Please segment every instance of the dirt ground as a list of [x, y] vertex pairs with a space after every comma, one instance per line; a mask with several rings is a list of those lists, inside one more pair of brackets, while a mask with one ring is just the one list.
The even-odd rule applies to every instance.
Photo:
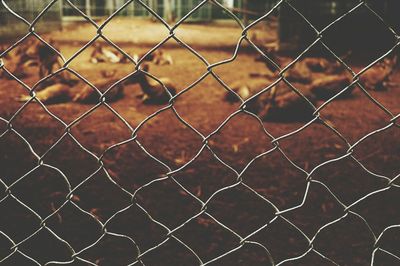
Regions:
[[[45, 221], [46, 227], [20, 245], [19, 249], [43, 264], [49, 261], [69, 261], [72, 254], [66, 245], [50, 234], [49, 228], [69, 243], [76, 252], [88, 246], [71, 265], [89, 265], [83, 259], [99, 265], [124, 265], [134, 262], [139, 254], [167, 240], [164, 244], [141, 256], [144, 265], [199, 265], [198, 260], [180, 241], [190, 247], [204, 263], [238, 247], [242, 247], [209, 265], [271, 265], [266, 251], [257, 242], [268, 248], [275, 263], [304, 254], [309, 248], [305, 235], [311, 239], [322, 226], [346, 214], [338, 199], [348, 206], [371, 192], [388, 187], [388, 181], [381, 176], [393, 179], [400, 174], [400, 131], [398, 125], [378, 132], [355, 147], [352, 156], [341, 158], [349, 148], [345, 142], [325, 126], [316, 122], [278, 142], [286, 157], [276, 149], [249, 164], [256, 156], [273, 148], [270, 137], [263, 131], [263, 126], [275, 139], [300, 128], [309, 121], [274, 122], [265, 121], [261, 124], [253, 117], [240, 112], [207, 141], [217, 156], [234, 170], [229, 169], [204, 148], [196, 159], [170, 178], [152, 182], [170, 171], [139, 148], [138, 142], [152, 155], [172, 169], [178, 169], [190, 161], [201, 149], [203, 139], [178, 120], [170, 108], [144, 122], [137, 132], [137, 141], [123, 142], [131, 138], [132, 131], [103, 105], [72, 126], [69, 135], [63, 137], [65, 126], [47, 113], [39, 104], [32, 102], [14, 117], [15, 112], [24, 104], [14, 99], [27, 92], [19, 83], [2, 78], [0, 82], [0, 132], [6, 132], [7, 124], [3, 121], [12, 119], [12, 127], [26, 139], [37, 154], [42, 157], [43, 166], [37, 167], [39, 161], [32, 154], [28, 145], [16, 134], [9, 131], [0, 137], [0, 178], [7, 186], [16, 181], [10, 192], [44, 219], [64, 203], [69, 191], [65, 176], [74, 190], [72, 200]], [[365, 218], [370, 227], [358, 216], [350, 212], [345, 218], [321, 231], [313, 243], [314, 249], [341, 265], [369, 265], [375, 240], [370, 230], [377, 236], [388, 226], [400, 223], [399, 203], [400, 189], [393, 186], [383, 192], [372, 195], [349, 209]], [[215, 131], [227, 117], [238, 109], [239, 105], [224, 101], [225, 89], [209, 74], [205, 79], [177, 98], [174, 104], [177, 113], [190, 125], [205, 136]], [[320, 111], [321, 116], [338, 130], [351, 145], [369, 133], [390, 125], [392, 117], [380, 109], [357, 87], [350, 98], [334, 100]], [[169, 77], [181, 92], [207, 72], [207, 67], [186, 49], [166, 45], [163, 49], [172, 55], [175, 64], [163, 66], [150, 65], [150, 72], [157, 77]], [[18, 243], [41, 227], [40, 220], [11, 196], [0, 202], [0, 229]], [[141, 93], [139, 85], [129, 85], [124, 89], [125, 97], [109, 104], [134, 129], [163, 106], [143, 104], [137, 96]], [[255, 61], [256, 54], [242, 49], [233, 62], [215, 67], [214, 72], [228, 85], [249, 80], [250, 73], [266, 73], [265, 64]], [[89, 64], [90, 48], [71, 62], [70, 67], [90, 81], [98, 79], [103, 71], [115, 70], [115, 76], [121, 78], [135, 70], [132, 64]], [[392, 85], [384, 91], [369, 91], [370, 95], [396, 116], [400, 113], [400, 72], [392, 75]], [[50, 112], [68, 125], [94, 106], [75, 103], [63, 103], [46, 106]], [[397, 229], [384, 234], [378, 245], [400, 257], [400, 235]], [[230, 50], [216, 50], [205, 48], [195, 50], [212, 64], [233, 57]], [[304, 257], [284, 265], [335, 265], [312, 251]], [[68, 58], [81, 48], [80, 43], [60, 41], [61, 52]], [[399, 261], [383, 252], [377, 251], [375, 265], [398, 265]], [[283, 214], [269, 224], [275, 212], [268, 200], [281, 210], [299, 205], [308, 192], [303, 207]], [[33, 263], [21, 255], [12, 255], [3, 265], [29, 265]], [[147, 51], [147, 47], [122, 42], [121, 47], [132, 54]], [[104, 154], [102, 161], [114, 183], [110, 181], [102, 170], [97, 171], [101, 165], [88, 151], [99, 157], [107, 148], [119, 143]], [[10, 254], [10, 242], [0, 234], [0, 259]], [[188, 220], [203, 210], [201, 204], [192, 195], [204, 202], [218, 190], [207, 206], [207, 212]], [[311, 186], [307, 189], [306, 174], [297, 167], [309, 172], [314, 169]], [[36, 74], [22, 80], [30, 86], [39, 80]], [[248, 166], [242, 176], [243, 183], [238, 185], [235, 171], [240, 172]], [[366, 62], [352, 63], [354, 70], [360, 70]], [[131, 205], [131, 197], [120, 188], [135, 194], [134, 202], [139, 205]], [[160, 223], [172, 230], [183, 224], [168, 237], [168, 232]], [[111, 217], [104, 230], [94, 217], [104, 223]], [[284, 220], [289, 219], [305, 236]], [[248, 240], [243, 246], [239, 236]], [[3, 189], [2, 198], [9, 193]], [[105, 229], [108, 233], [99, 239]], [[114, 215], [127, 206], [131, 207]], [[219, 189], [232, 185], [231, 189]]]
[[[129, 18], [117, 17], [108, 22], [99, 19], [95, 21], [99, 26], [106, 22], [101, 31], [104, 36], [118, 45], [131, 45], [137, 47], [144, 47], [148, 48], [153, 47], [169, 36], [170, 32], [165, 25], [158, 21], [149, 22], [149, 19]], [[184, 22], [174, 29], [174, 36], [180, 39], [187, 44], [196, 49], [233, 49], [241, 35], [242, 31], [236, 22], [232, 20], [220, 20], [202, 24], [196, 23]], [[64, 22], [63, 28], [50, 34], [46, 34], [45, 24], [40, 24], [35, 28], [35, 32], [42, 36], [49, 36], [59, 43], [70, 44], [72, 43], [77, 46], [82, 46], [97, 35], [97, 28], [88, 22], [84, 21], [79, 23], [69, 22]], [[274, 42], [277, 38], [277, 23], [276, 18], [269, 18], [259, 22], [248, 30], [248, 35], [252, 37], [254, 41], [269, 43]], [[181, 47], [177, 42], [169, 42], [164, 46]], [[12, 43], [25, 35], [21, 35], [11, 39]], [[173, 27], [178, 22], [171, 22], [169, 27]], [[46, 15], [41, 19], [46, 20]]]

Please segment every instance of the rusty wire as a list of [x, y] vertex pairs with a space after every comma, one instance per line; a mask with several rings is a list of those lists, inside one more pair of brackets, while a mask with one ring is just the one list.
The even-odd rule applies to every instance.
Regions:
[[[339, 264], [316, 249], [313, 244], [320, 233], [351, 214], [366, 225], [375, 241], [370, 261], [373, 266], [376, 252], [381, 251], [400, 261], [399, 257], [380, 246], [380, 240], [385, 233], [400, 226], [394, 225], [387, 227], [377, 236], [365, 218], [353, 210], [354, 206], [373, 195], [383, 192], [393, 187], [400, 187], [395, 182], [400, 176], [392, 178], [376, 174], [367, 169], [353, 154], [354, 148], [370, 137], [393, 127], [398, 127], [397, 121], [400, 114], [394, 114], [370, 95], [359, 81], [360, 75], [375, 65], [400, 45], [400, 37], [394, 29], [387, 26], [397, 40], [396, 45], [356, 74], [324, 41], [323, 33], [336, 23], [362, 7], [366, 8], [381, 21], [386, 21], [363, 0], [321, 30], [317, 30], [311, 22], [287, 0], [281, 0], [269, 11], [247, 26], [243, 24], [241, 19], [229, 9], [216, 0], [203, 0], [187, 14], [172, 26], [141, 0], [128, 0], [100, 25], [76, 7], [70, 0], [65, 1], [97, 30], [97, 34], [72, 56], [68, 60], [58, 51], [35, 32], [35, 25], [58, 0], [52, 0], [31, 23], [8, 7], [6, 1], [2, 0], [1, 4], [16, 18], [30, 27], [28, 33], [0, 54], [0, 66], [3, 70], [28, 91], [31, 99], [21, 106], [9, 120], [0, 117], [7, 125], [6, 131], [1, 134], [0, 138], [9, 132], [15, 133], [28, 147], [37, 160], [37, 166], [8, 186], [1, 178], [0, 183], [6, 188], [6, 196], [0, 199], [0, 204], [8, 198], [12, 198], [41, 221], [38, 228], [23, 240], [16, 242], [0, 228], [0, 234], [9, 240], [12, 245], [9, 255], [0, 260], [0, 264], [15, 254], [18, 253], [36, 264], [41, 265], [36, 259], [25, 253], [19, 247], [44, 229], [70, 248], [71, 256], [70, 261], [52, 261], [45, 264], [63, 264], [79, 261], [93, 265], [97, 264], [80, 257], [80, 254], [94, 246], [107, 235], [128, 239], [139, 254], [129, 265], [144, 265], [142, 257], [156, 250], [171, 239], [175, 240], [190, 252], [197, 260], [199, 265], [208, 265], [236, 251], [246, 245], [262, 247], [272, 265], [282, 265], [287, 262], [298, 260], [313, 252], [325, 260], [339, 266]], [[280, 75], [273, 83], [246, 100], [241, 99], [241, 104], [238, 110], [229, 115], [217, 128], [208, 135], [204, 135], [183, 118], [174, 106], [174, 101], [210, 75], [228, 91], [235, 93], [213, 70], [217, 66], [229, 63], [236, 59], [240, 46], [243, 42], [247, 43], [278, 69]], [[161, 83], [156, 77], [141, 70], [140, 66], [145, 56], [152, 53], [171, 39], [198, 58], [207, 67], [207, 72], [174, 96], [170, 95], [169, 104], [150, 115], [134, 128], [107, 102], [107, 94], [117, 85], [139, 71]], [[176, 36], [175, 30], [197, 10], [210, 2], [225, 11], [236, 22], [242, 33], [237, 43], [235, 51], [230, 59], [211, 64], [193, 48]], [[277, 11], [281, 5], [286, 5], [299, 15], [315, 33], [316, 39], [291, 62], [283, 70], [247, 36], [248, 31], [258, 23]], [[317, 108], [293, 85], [285, 77], [285, 72], [316, 44], [322, 44], [332, 56], [342, 64], [353, 77], [353, 81], [339, 93]], [[301, 204], [285, 209], [280, 209], [248, 185], [242, 177], [246, 171], [257, 159], [275, 151], [281, 153], [288, 162], [306, 175], [306, 187]], [[173, 169], [165, 162], [150, 153], [137, 137], [138, 130], [152, 118], [167, 110], [172, 110], [178, 120], [202, 139], [202, 145], [194, 157], [177, 169]], [[276, 137], [269, 133], [258, 116], [246, 110], [246, 103], [272, 88], [279, 82], [284, 82], [314, 108], [313, 119], [298, 129], [284, 135]], [[370, 132], [352, 144], [320, 115], [320, 111], [355, 84], [370, 100], [390, 117], [390, 123], [379, 129]], [[169, 35], [150, 50], [137, 62], [126, 52], [102, 33], [103, 28], [125, 8], [133, 2], [140, 4], [165, 27]], [[231, 119], [240, 114], [245, 114], [257, 119], [265, 134], [270, 140], [273, 148], [254, 157], [240, 172], [219, 157], [208, 143], [211, 137], [218, 133]], [[238, 186], [245, 186], [267, 204], [275, 209], [275, 217], [247, 236], [241, 236], [207, 211], [207, 206], [218, 194]], [[99, 102], [73, 121], [68, 124], [54, 114], [37, 98], [35, 92], [38, 85], [62, 71], [69, 71], [91, 86], [99, 95]], [[348, 147], [347, 152], [340, 157], [323, 162], [310, 171], [306, 171], [290, 159], [280, 147], [279, 141], [294, 135], [307, 128], [315, 122], [319, 122], [344, 141]], [[136, 66], [135, 71], [114, 84], [103, 93], [80, 74], [68, 67], [70, 63], [98, 39], [102, 39], [123, 54]], [[197, 213], [175, 228], [170, 228], [156, 219], [141, 205], [137, 202], [136, 194], [148, 186], [166, 180], [171, 180], [202, 206]], [[350, 158], [362, 166], [365, 171], [376, 177], [387, 181], [386, 187], [369, 193], [348, 205], [344, 204], [326, 184], [313, 178], [313, 173], [323, 166], [346, 157]], [[133, 194], [113, 180], [103, 162], [104, 156], [117, 147], [133, 141], [155, 162], [164, 168], [167, 172], [164, 176], [155, 179], [137, 188]], [[60, 69], [44, 78], [31, 87], [15, 76], [6, 67], [1, 59], [30, 36], [33, 36], [48, 46], [62, 58], [64, 65]], [[25, 203], [13, 194], [12, 190], [15, 185], [36, 169], [42, 166], [53, 169], [60, 173], [68, 187], [69, 192], [62, 205], [46, 217], [42, 217]], [[71, 129], [87, 116], [97, 110], [101, 106], [105, 106], [124, 124], [131, 134], [131, 138], [108, 147], [99, 157], [83, 146], [71, 133]], [[204, 262], [190, 246], [176, 236], [175, 232], [201, 215], [205, 215], [239, 239], [236, 247], [219, 256]], [[104, 222], [80, 207], [72, 201], [75, 191], [99, 172], [103, 172], [114, 185], [131, 198], [131, 205], [117, 211]], [[222, 165], [236, 176], [236, 182], [232, 185], [221, 188], [215, 192], [205, 201], [196, 196], [173, 176], [191, 165], [200, 155], [203, 150], [208, 150]], [[310, 238], [284, 215], [303, 207], [312, 183], [323, 186], [343, 208], [342, 216], [320, 227], [315, 235]], [[49, 115], [63, 125], [64, 133], [41, 155], [37, 153], [26, 138], [13, 127], [13, 120], [33, 101], [38, 102]], [[102, 235], [95, 241], [81, 250], [76, 250], [67, 242], [46, 225], [46, 221], [58, 213], [68, 203], [72, 204], [76, 209], [95, 220], [101, 228]], [[98, 161], [98, 169], [87, 177], [73, 189], [67, 176], [58, 168], [46, 163], [44, 157], [68, 135], [81, 150]], [[275, 261], [267, 247], [259, 242], [250, 240], [251, 237], [274, 222], [277, 218], [281, 218], [290, 226], [301, 234], [309, 244], [306, 252], [296, 257], [290, 257], [280, 261]], [[162, 227], [168, 232], [161, 242], [146, 250], [142, 250], [132, 237], [109, 231], [107, 227], [109, 222], [133, 206], [137, 206], [154, 223]]]

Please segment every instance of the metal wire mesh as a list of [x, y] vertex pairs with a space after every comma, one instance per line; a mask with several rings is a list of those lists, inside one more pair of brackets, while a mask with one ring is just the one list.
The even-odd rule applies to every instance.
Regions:
[[[199, 265], [207, 265], [217, 262], [244, 247], [262, 247], [271, 265], [281, 265], [291, 262], [295, 262], [312, 253], [335, 265], [339, 264], [318, 250], [314, 244], [320, 233], [349, 216], [354, 216], [366, 225], [374, 239], [373, 250], [370, 260], [373, 266], [377, 252], [383, 252], [400, 262], [400, 257], [380, 246], [380, 241], [384, 235], [393, 229], [400, 228], [400, 223], [387, 227], [378, 235], [374, 233], [367, 220], [352, 208], [372, 196], [400, 186], [394, 183], [400, 176], [391, 178], [373, 173], [365, 167], [362, 169], [377, 178], [387, 180], [387, 186], [381, 189], [372, 191], [350, 204], [344, 204], [324, 182], [313, 179], [313, 174], [323, 166], [344, 158], [350, 158], [362, 166], [362, 162], [353, 155], [355, 148], [371, 137], [394, 127], [399, 127], [397, 122], [400, 114], [394, 114], [373, 97], [360, 82], [360, 76], [395, 50], [400, 44], [400, 37], [394, 29], [386, 25], [397, 41], [393, 47], [360, 71], [355, 73], [324, 41], [324, 33], [334, 25], [361, 8], [365, 8], [379, 20], [385, 23], [384, 19], [370, 7], [366, 1], [361, 1], [320, 31], [289, 1], [281, 0], [268, 12], [248, 25], [243, 25], [241, 19], [216, 0], [204, 0], [171, 27], [168, 23], [141, 0], [128, 0], [102, 23], [98, 23], [81, 11], [70, 0], [65, 1], [97, 30], [97, 35], [71, 57], [67, 60], [63, 55], [43, 39], [35, 30], [35, 25], [58, 0], [52, 0], [31, 23], [8, 7], [6, 1], [2, 0], [2, 4], [9, 12], [29, 27], [29, 32], [22, 38], [0, 54], [1, 59], [26, 39], [33, 36], [50, 47], [63, 59], [64, 65], [60, 69], [44, 78], [32, 87], [30, 87], [8, 70], [0, 58], [0, 66], [4, 71], [25, 88], [31, 97], [10, 119], [0, 118], [8, 126], [0, 138], [11, 132], [15, 133], [28, 147], [37, 160], [37, 166], [9, 186], [0, 178], [1, 185], [5, 187], [5, 196], [0, 200], [0, 204], [11, 198], [40, 220], [40, 226], [22, 240], [17, 242], [0, 228], [0, 234], [13, 244], [8, 255], [0, 260], [0, 264], [5, 263], [9, 258], [18, 254], [23, 256], [35, 264], [42, 265], [34, 257], [26, 253], [21, 246], [42, 231], [46, 231], [68, 247], [71, 255], [69, 261], [52, 261], [45, 264], [66, 264], [78, 261], [92, 265], [98, 264], [81, 257], [82, 253], [95, 246], [107, 235], [128, 239], [138, 255], [129, 265], [144, 265], [143, 257], [150, 255], [171, 240], [175, 240], [195, 258]], [[134, 129], [107, 101], [107, 96], [116, 86], [138, 72], [142, 72], [146, 75], [160, 82], [158, 78], [140, 69], [144, 56], [136, 62], [130, 55], [103, 34], [103, 28], [132, 2], [136, 2], [142, 6], [164, 26], [169, 35], [146, 54], [151, 54], [169, 40], [174, 40], [185, 49], [198, 58], [207, 68], [207, 73], [174, 96], [169, 93], [170, 99], [169, 104], [146, 118]], [[240, 45], [246, 41], [267, 60], [271, 62], [279, 71], [278, 79], [268, 86], [248, 99], [242, 100], [239, 109], [231, 114], [210, 134], [204, 135], [183, 118], [174, 105], [181, 96], [207, 77], [212, 77], [228, 91], [236, 94], [214, 71], [215, 67], [232, 62], [237, 57]], [[211, 64], [194, 49], [178, 37], [175, 32], [183, 22], [202, 7], [211, 2], [226, 12], [234, 20], [241, 29], [242, 34], [231, 59]], [[284, 4], [300, 16], [315, 33], [316, 38], [300, 55], [283, 69], [258, 47], [248, 36], [248, 32], [258, 23], [267, 18]], [[321, 44], [337, 60], [343, 65], [352, 76], [352, 83], [346, 87], [319, 107], [314, 106], [305, 95], [290, 82], [285, 75], [289, 68], [317, 44]], [[306, 175], [306, 186], [302, 201], [299, 205], [284, 209], [280, 209], [272, 202], [261, 195], [242, 178], [245, 173], [257, 159], [273, 152], [279, 152], [292, 165]], [[179, 168], [173, 169], [165, 162], [150, 153], [137, 137], [138, 132], [148, 121], [166, 111], [171, 110], [180, 122], [201, 138], [202, 146], [195, 156]], [[296, 130], [281, 136], [275, 137], [270, 134], [259, 117], [245, 108], [248, 103], [263, 93], [270, 90], [279, 82], [284, 82], [314, 109], [313, 119]], [[352, 144], [337, 130], [321, 116], [320, 112], [354, 85], [358, 86], [369, 100], [390, 117], [390, 123], [384, 127], [370, 132]], [[210, 139], [221, 131], [227, 123], [240, 114], [244, 114], [257, 119], [265, 134], [269, 138], [273, 148], [254, 157], [242, 171], [238, 171], [222, 159], [213, 149], [209, 143]], [[36, 89], [40, 83], [45, 81], [63, 71], [70, 71], [98, 92], [99, 102], [72, 122], [66, 123], [50, 111], [36, 96]], [[208, 212], [208, 205], [220, 194], [239, 186], [244, 186], [276, 211], [273, 218], [253, 232], [244, 237]], [[123, 54], [136, 66], [134, 72], [118, 81], [103, 93], [79, 73], [69, 68], [70, 63], [98, 39], [102, 39]], [[280, 146], [280, 142], [304, 130], [316, 121], [320, 123], [347, 143], [347, 151], [343, 156], [321, 163], [308, 172], [296, 164]], [[193, 216], [174, 228], [170, 228], [152, 216], [152, 213], [138, 202], [137, 196], [139, 192], [165, 180], [169, 180], [200, 204], [201, 208]], [[154, 161], [168, 172], [164, 175], [136, 188], [134, 194], [128, 191], [113, 179], [104, 162], [104, 158], [114, 149], [127, 143], [134, 143]], [[47, 167], [60, 173], [69, 190], [61, 206], [53, 210], [49, 216], [42, 217], [29, 206], [29, 202], [24, 202], [13, 194], [13, 188], [37, 167]], [[125, 124], [131, 135], [129, 139], [109, 147], [99, 156], [88, 150], [71, 133], [71, 129], [87, 116], [95, 112], [102, 106], [110, 110], [118, 120]], [[208, 150], [225, 168], [236, 176], [236, 182], [232, 185], [220, 188], [206, 200], [202, 200], [183, 185], [175, 176], [193, 163], [204, 150]], [[128, 195], [131, 199], [130, 205], [113, 213], [105, 222], [100, 221], [96, 216], [81, 207], [72, 200], [77, 189], [91, 180], [98, 173], [104, 173], [113, 184], [119, 188], [121, 194]], [[235, 247], [220, 255], [206, 261], [188, 244], [177, 236], [176, 232], [203, 214], [219, 226], [223, 228], [239, 240]], [[39, 103], [50, 116], [63, 125], [64, 132], [44, 154], [38, 154], [27, 139], [13, 127], [13, 122], [28, 105], [35, 101]], [[342, 208], [342, 216], [321, 226], [315, 235], [310, 237], [291, 221], [286, 215], [303, 207], [312, 184], [322, 185]], [[98, 223], [101, 233], [99, 237], [89, 245], [77, 251], [46, 224], [48, 220], [57, 215], [66, 205], [71, 205], [80, 212], [90, 217]], [[66, 137], [71, 138], [80, 149], [98, 161], [98, 169], [82, 181], [78, 186], [72, 187], [67, 176], [60, 169], [47, 163], [44, 158]], [[251, 239], [255, 234], [274, 223], [278, 218], [282, 219], [293, 229], [300, 233], [308, 243], [308, 249], [302, 254], [279, 261], [275, 261], [266, 245]], [[162, 241], [150, 248], [144, 250], [129, 236], [109, 231], [107, 226], [114, 219], [131, 208], [136, 205], [148, 218], [150, 222], [162, 227], [167, 231]]]

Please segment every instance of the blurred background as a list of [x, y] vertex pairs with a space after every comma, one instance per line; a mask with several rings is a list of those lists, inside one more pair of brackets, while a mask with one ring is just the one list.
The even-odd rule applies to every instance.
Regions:
[[63, 0], [3, 0], [0, 7], [0, 265], [52, 265], [54, 261], [68, 265], [237, 265], [275, 265], [288, 259], [287, 265], [394, 265], [400, 264], [400, 216], [398, 203], [400, 198], [400, 76], [398, 60], [400, 21], [398, 0], [294, 0], [280, 1], [232, 0], [210, 1], [188, 0]]

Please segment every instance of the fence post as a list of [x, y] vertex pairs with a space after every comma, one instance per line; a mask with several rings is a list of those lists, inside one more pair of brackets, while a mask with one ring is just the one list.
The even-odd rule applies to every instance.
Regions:
[[171, 4], [171, 0], [164, 0], [164, 10], [163, 15], [165, 18], [167, 22], [171, 22], [173, 21], [173, 17]]
[[91, 16], [91, 5], [90, 0], [85, 0], [85, 6], [86, 14], [89, 16]]

